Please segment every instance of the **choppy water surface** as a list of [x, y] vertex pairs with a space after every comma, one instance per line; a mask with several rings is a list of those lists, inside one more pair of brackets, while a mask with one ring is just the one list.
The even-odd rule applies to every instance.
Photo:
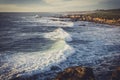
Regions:
[[[49, 13], [42, 15], [44, 14], [32, 13], [0, 13], [0, 80], [4, 80], [15, 79], [16, 77], [23, 78], [23, 77], [29, 80], [29, 78], [33, 79], [34, 80], [51, 80], [56, 74], [57, 73], [68, 67], [73, 66], [86, 66], [94, 68], [94, 72], [98, 78], [98, 80], [102, 80], [106, 78], [104, 76], [108, 75], [108, 72], [114, 69], [114, 67], [119, 66], [120, 66], [120, 27], [116, 26], [112, 26], [103, 24], [98, 24], [89, 22], [79, 21], [78, 22], [64, 21], [58, 18], [48, 17]], [[36, 15], [40, 15], [43, 17], [38, 18], [37, 19]], [[103, 79], [101, 78], [104, 77]]]

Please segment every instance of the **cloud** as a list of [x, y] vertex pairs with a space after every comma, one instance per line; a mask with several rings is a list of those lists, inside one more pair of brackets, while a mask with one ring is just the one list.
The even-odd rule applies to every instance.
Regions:
[[35, 11], [41, 12], [39, 11], [48, 12], [46, 11], [51, 12], [66, 11], [73, 11], [88, 10], [99, 9], [114, 8], [119, 7], [120, 9], [119, 2], [120, 4], [120, 0], [113, 0], [115, 1], [111, 0], [0, 0], [0, 11], [18, 11], [16, 12], [20, 11], [18, 12], [23, 11], [33, 11], [37, 12]]
[[102, 6], [104, 6], [106, 8], [120, 8], [120, 0], [106, 0], [100, 4], [102, 4]]
[[22, 6], [10, 4], [5, 4], [7, 5], [0, 5], [0, 12], [38, 12], [39, 8], [38, 6], [30, 5], [33, 7], [27, 6]]
[[45, 2], [50, 5], [56, 6], [55, 5], [61, 6], [62, 4], [62, 6], [67, 5], [71, 6], [72, 5], [76, 6], [74, 5], [78, 6], [81, 6], [92, 5], [100, 2], [102, 0], [42, 0]]
[[86, 10], [91, 10], [87, 8], [89, 8], [89, 6], [97, 4], [100, 4], [98, 3], [102, 1], [100, 0], [95, 1], [97, 0], [43, 0], [47, 5], [47, 6], [43, 8], [46, 10], [47, 10], [47, 8], [52, 11], [75, 11]]
[[43, 0], [0, 0], [0, 4], [43, 4]]

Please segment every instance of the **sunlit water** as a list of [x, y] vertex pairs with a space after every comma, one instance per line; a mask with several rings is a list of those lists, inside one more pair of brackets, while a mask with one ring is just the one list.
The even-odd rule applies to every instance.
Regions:
[[[31, 79], [36, 80], [50, 80], [55, 77], [57, 73], [68, 67], [73, 66], [83, 66], [92, 67], [97, 77], [101, 77], [98, 79], [102, 80], [104, 80], [100, 78], [104, 76], [108, 73], [107, 72], [111, 71], [114, 66], [119, 66], [120, 64], [119, 59], [120, 61], [120, 27], [116, 26], [112, 26], [103, 24], [99, 24], [88, 22], [80, 21], [76, 22], [66, 21], [60, 21], [60, 18], [46, 17], [51, 14], [38, 14], [45, 17], [36, 18], [37, 13], [0, 13], [0, 80], [5, 80], [14, 79], [17, 77], [23, 77], [27, 79], [29, 80], [29, 78], [25, 76], [30, 76]], [[57, 18], [57, 21], [52, 20]], [[98, 76], [101, 75], [102, 73], [102, 76]]]

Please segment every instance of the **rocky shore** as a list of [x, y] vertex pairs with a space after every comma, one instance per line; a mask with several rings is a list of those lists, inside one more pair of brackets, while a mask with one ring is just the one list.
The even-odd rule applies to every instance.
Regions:
[[[97, 80], [94, 75], [96, 74], [93, 73], [93, 69], [92, 68], [77, 66], [73, 67], [66, 68], [63, 72], [58, 73], [58, 74], [54, 80]], [[113, 71], [112, 71], [110, 76], [108, 80], [120, 80], [120, 67], [118, 67]]]
[[85, 67], [81, 67], [77, 66], [78, 67], [71, 67], [66, 69], [62, 72], [60, 72], [57, 76], [55, 80], [95, 80], [95, 79], [92, 68]]
[[111, 80], [120, 80], [120, 67], [117, 67], [115, 71], [112, 72]]
[[92, 12], [94, 13], [88, 13], [90, 12], [83, 14], [77, 14], [73, 13], [75, 14], [70, 14], [63, 16], [60, 17], [65, 18], [69, 18], [73, 21], [88, 21], [97, 23], [106, 24], [120, 26], [120, 9], [116, 9], [114, 10], [99, 10]]

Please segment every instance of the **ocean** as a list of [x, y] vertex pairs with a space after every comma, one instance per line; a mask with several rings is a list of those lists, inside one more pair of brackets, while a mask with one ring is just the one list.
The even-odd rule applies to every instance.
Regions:
[[98, 78], [97, 80], [101, 80], [109, 78], [107, 76], [112, 69], [117, 66], [120, 66], [120, 27], [111, 25], [92, 23], [94, 22], [89, 22], [81, 21], [73, 22], [66, 18], [56, 18], [52, 16], [58, 16], [61, 14], [49, 13], [0, 13], [0, 80], [52, 80], [57, 74], [59, 72], [65, 69], [66, 68], [73, 66], [81, 66], [92, 67], [94, 70], [94, 72]]

